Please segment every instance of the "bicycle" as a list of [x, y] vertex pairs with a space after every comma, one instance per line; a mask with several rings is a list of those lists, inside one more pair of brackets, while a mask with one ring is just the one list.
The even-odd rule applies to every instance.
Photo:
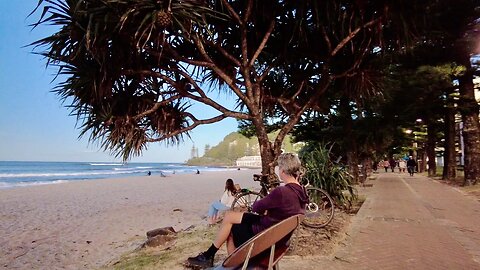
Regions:
[[[324, 227], [330, 223], [334, 216], [334, 203], [330, 195], [324, 190], [310, 185], [309, 181], [304, 179], [305, 184], [303, 185], [306, 189], [309, 200], [306, 206], [305, 217], [302, 222], [305, 226], [315, 228], [320, 228]], [[253, 180], [260, 182], [261, 188], [259, 192], [247, 189], [243, 189], [238, 193], [236, 195], [231, 207], [231, 210], [236, 211], [246, 211], [251, 212], [253, 203], [269, 194], [270, 189], [277, 186], [281, 183], [280, 181], [271, 183], [268, 182], [267, 176], [255, 174], [253, 176]]]

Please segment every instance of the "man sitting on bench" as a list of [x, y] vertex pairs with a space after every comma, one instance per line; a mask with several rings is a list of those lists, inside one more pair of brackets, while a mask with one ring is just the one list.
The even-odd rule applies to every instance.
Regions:
[[229, 255], [238, 247], [260, 232], [283, 220], [295, 215], [305, 213], [305, 206], [308, 201], [308, 197], [304, 187], [297, 182], [301, 176], [302, 168], [300, 160], [295, 154], [290, 153], [280, 154], [278, 159], [279, 173], [280, 178], [286, 184], [276, 188], [264, 198], [254, 203], [252, 207], [253, 211], [261, 214], [234, 212], [227, 212], [215, 240], [207, 251], [201, 253], [194, 257], [190, 257], [186, 260], [190, 266], [203, 267], [205, 268], [213, 266], [214, 256], [223, 243], [227, 242], [227, 251]]

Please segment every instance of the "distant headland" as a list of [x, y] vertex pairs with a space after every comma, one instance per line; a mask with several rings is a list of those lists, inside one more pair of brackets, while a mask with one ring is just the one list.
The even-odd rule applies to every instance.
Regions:
[[[237, 166], [236, 160], [246, 156], [259, 156], [260, 154], [259, 145], [256, 137], [248, 138], [237, 132], [233, 132], [224, 137], [224, 139], [217, 145], [212, 147], [209, 145], [204, 145], [204, 152], [203, 156], [199, 156], [198, 153], [199, 149], [193, 145], [191, 152], [191, 158], [186, 163], [187, 165], [198, 166], [226, 166], [230, 167]], [[291, 143], [291, 137], [287, 135], [281, 148], [288, 152], [297, 152], [303, 144], [301, 143]], [[272, 137], [276, 134], [272, 133]]]

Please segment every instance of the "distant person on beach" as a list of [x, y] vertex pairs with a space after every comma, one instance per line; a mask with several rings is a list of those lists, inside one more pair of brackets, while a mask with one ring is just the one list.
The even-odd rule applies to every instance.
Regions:
[[148, 171], [147, 175], [150, 176], [151, 176], [151, 171]]
[[225, 184], [225, 188], [224, 192], [221, 197], [221, 199], [214, 202], [210, 205], [207, 216], [208, 224], [212, 225], [216, 223], [218, 220], [218, 215], [220, 211], [224, 211], [230, 209], [234, 199], [235, 199], [235, 195], [237, 191], [233, 180], [231, 179], [227, 179]]
[[227, 241], [227, 251], [229, 255], [238, 247], [260, 232], [270, 227], [283, 220], [295, 215], [305, 213], [305, 206], [308, 201], [308, 197], [304, 188], [298, 181], [302, 174], [303, 169], [300, 160], [295, 154], [289, 153], [279, 155], [278, 162], [280, 179], [285, 183], [285, 185], [277, 187], [270, 192], [267, 196], [253, 204], [252, 209], [255, 213], [245, 212], [246, 213], [230, 211], [226, 212], [224, 219], [215, 239], [211, 246], [205, 251], [194, 257], [189, 257], [186, 262], [192, 267], [202, 267], [204, 268], [213, 266], [214, 257], [218, 250]]
[[200, 174], [200, 172], [197, 168], [196, 173], [196, 174]]

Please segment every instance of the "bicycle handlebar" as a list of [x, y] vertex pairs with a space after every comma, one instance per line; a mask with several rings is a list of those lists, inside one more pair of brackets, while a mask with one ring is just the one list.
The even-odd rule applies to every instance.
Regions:
[[253, 175], [253, 179], [254, 181], [258, 181], [262, 184], [266, 185], [268, 187], [266, 188], [274, 187], [279, 185], [284, 182], [278, 179], [272, 182], [271, 183], [268, 179], [268, 175], [255, 174]]

